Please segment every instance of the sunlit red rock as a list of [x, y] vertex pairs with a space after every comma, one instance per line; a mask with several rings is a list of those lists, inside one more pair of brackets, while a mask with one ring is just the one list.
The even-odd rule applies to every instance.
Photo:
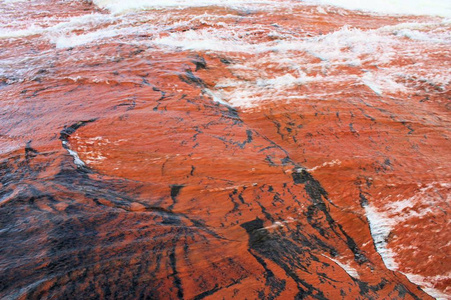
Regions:
[[[449, 82], [442, 87], [415, 77], [395, 79], [405, 90], [377, 88], [361, 80], [397, 68], [415, 69], [415, 62], [424, 63], [418, 73], [450, 68], [449, 50], [440, 42], [417, 50], [413, 42], [392, 45], [400, 56], [380, 66], [370, 52], [361, 56], [361, 64], [345, 63], [328, 68], [321, 67], [321, 59], [305, 49], [290, 49], [292, 62], [277, 61], [279, 50], [246, 52], [237, 49], [245, 43], [275, 47], [274, 40], [306, 39], [340, 31], [345, 24], [358, 33], [407, 22], [437, 22], [437, 17], [385, 17], [332, 9], [325, 15], [314, 6], [295, 5], [289, 13], [285, 9], [245, 11], [219, 7], [172, 9], [144, 12], [166, 26], [161, 32], [125, 31], [124, 36], [68, 47], [56, 47], [55, 42], [36, 35], [2, 40], [1, 58], [21, 63], [5, 74], [1, 82], [1, 194], [2, 234], [0, 296], [15, 299], [61, 298], [240, 299], [430, 299], [429, 295], [404, 275], [417, 276], [441, 293], [450, 295], [449, 158]], [[216, 19], [200, 19], [203, 14], [219, 16], [230, 26], [259, 29], [237, 33], [236, 52], [167, 47], [189, 31], [221, 29]], [[49, 10], [44, 14], [30, 14], [32, 21], [40, 23], [55, 9], [66, 17], [83, 15], [87, 11], [108, 14], [83, 1], [67, 6], [55, 1], [27, 5], [26, 10]], [[289, 75], [295, 78], [302, 71], [308, 80], [281, 87], [269, 80]], [[388, 236], [382, 236], [382, 245], [370, 233], [378, 228], [369, 212], [377, 213]], [[381, 259], [380, 249], [389, 249], [394, 262]], [[242, 87], [247, 87], [248, 103], [236, 98]], [[115, 24], [114, 20], [92, 28], [92, 33]], [[11, 5], [7, 18], [14, 19], [18, 6]], [[407, 58], [406, 50], [429, 55]], [[70, 34], [90, 34], [83, 27]], [[17, 57], [30, 57], [31, 67]], [[302, 60], [301, 71], [290, 66]]]

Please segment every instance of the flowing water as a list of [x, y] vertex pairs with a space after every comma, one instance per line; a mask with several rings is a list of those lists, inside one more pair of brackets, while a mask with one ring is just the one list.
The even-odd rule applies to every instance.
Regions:
[[132, 0], [128, 1], [2, 0], [0, 4], [0, 297], [6, 299], [136, 299], [258, 299], [410, 299], [451, 299], [450, 156], [451, 6], [447, 1], [245, 0]]

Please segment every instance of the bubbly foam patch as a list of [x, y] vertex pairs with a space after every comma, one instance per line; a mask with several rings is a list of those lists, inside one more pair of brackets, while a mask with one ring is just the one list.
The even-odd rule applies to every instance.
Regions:
[[[391, 0], [369, 1], [341, 0], [315, 0], [299, 1], [296, 2], [304, 2], [312, 4], [331, 5], [353, 10], [357, 10], [387, 14], [424, 15], [429, 15], [445, 17], [451, 17], [451, 2], [444, 0]], [[94, 3], [100, 7], [107, 9], [114, 13], [120, 13], [132, 10], [136, 10], [155, 9], [173, 7], [186, 7], [219, 6], [240, 6], [244, 4], [258, 4], [274, 2], [275, 1], [253, 0], [157, 0], [131, 0], [127, 1], [115, 0], [94, 0]]]
[[360, 278], [358, 273], [356, 269], [351, 266], [350, 264], [341, 262], [337, 259], [334, 259], [330, 257], [323, 255], [325, 257], [329, 259], [334, 262], [346, 272], [351, 277], [359, 279]]
[[[202, 13], [180, 18], [174, 10], [150, 11], [129, 15], [101, 14], [97, 13], [66, 19], [49, 27], [31, 26], [25, 29], [11, 30], [0, 30], [0, 38], [20, 38], [26, 36], [40, 36], [60, 48], [70, 48], [92, 43], [101, 44], [118, 40], [169, 51], [180, 50], [212, 52], [237, 55], [252, 55], [248, 59], [231, 61], [229, 68], [237, 78], [220, 80], [207, 94], [213, 94], [214, 98], [237, 107], [247, 108], [256, 107], [266, 101], [300, 101], [307, 99], [323, 98], [328, 95], [323, 89], [304, 89], [319, 84], [367, 87], [368, 91], [380, 96], [409, 92], [418, 81], [445, 89], [451, 80], [448, 66], [444, 65], [431, 70], [423, 63], [433, 54], [431, 45], [437, 48], [445, 48], [451, 46], [450, 22], [446, 20], [429, 23], [404, 23], [371, 30], [365, 30], [346, 26], [326, 34], [310, 36], [275, 24], [266, 24], [262, 20], [258, 27], [247, 22], [253, 15]], [[245, 3], [265, 9], [276, 9], [271, 13], [286, 13], [285, 9], [280, 9], [280, 5], [301, 5], [299, 1], [277, 2], [279, 6], [258, 5], [259, 1], [212, 1], [200, 0], [192, 2], [178, 0], [162, 1], [127, 1], [97, 0], [98, 5], [120, 11], [126, 7], [182, 7], [200, 5], [241, 5]], [[0, 73], [11, 74], [10, 63], [2, 62], [0, 66]], [[133, 41], [133, 36], [144, 34], [150, 37], [146, 40]], [[399, 65], [392, 62], [409, 60], [412, 64]], [[342, 68], [352, 71], [343, 73]], [[182, 28], [189, 30], [176, 30]]]
[[[450, 194], [443, 197], [438, 191], [442, 189], [450, 189], [450, 184], [446, 182], [433, 182], [419, 189], [412, 197], [405, 199], [400, 194], [396, 197], [388, 197], [382, 202], [387, 203], [381, 208], [377, 208], [371, 205], [367, 205], [364, 207], [367, 218], [369, 222], [371, 233], [377, 251], [381, 256], [387, 268], [398, 271], [399, 267], [396, 261], [396, 249], [394, 252], [389, 246], [388, 237], [393, 230], [398, 226], [407, 227], [411, 227], [411, 230], [415, 230], [416, 223], [410, 223], [409, 220], [420, 220], [443, 214], [442, 206], [450, 201]], [[450, 273], [433, 276], [428, 276], [424, 277], [416, 274], [404, 273], [409, 279], [409, 280], [422, 287], [425, 292], [437, 299], [449, 299], [449, 297], [433, 287], [436, 283], [447, 281], [451, 275]]]
[[383, 261], [387, 268], [391, 270], [398, 270], [398, 265], [395, 260], [395, 254], [388, 246], [387, 239], [391, 231], [393, 226], [396, 224], [394, 220], [390, 218], [387, 214], [380, 211], [374, 207], [369, 205], [365, 207], [366, 216], [369, 222], [371, 232], [377, 252], [380, 254]]
[[[174, 33], [153, 42], [163, 47], [167, 47], [190, 50], [221, 52], [240, 52], [255, 55], [239, 63], [233, 63], [229, 67], [239, 79], [221, 79], [215, 86], [216, 94], [233, 106], [248, 108], [256, 107], [266, 101], [271, 101], [309, 98], [320, 98], [325, 96], [323, 91], [310, 89], [307, 95], [305, 88], [301, 94], [299, 88], [321, 83], [364, 86], [379, 96], [409, 92], [422, 82], [445, 89], [451, 79], [446, 66], [429, 71], [427, 63], [417, 63], [400, 65], [393, 62], [419, 59], [424, 60], [433, 55], [431, 51], [426, 52], [422, 44], [438, 41], [438, 49], [445, 47], [449, 42], [447, 33], [428, 32], [429, 27], [438, 25], [413, 23], [384, 27], [374, 30], [363, 30], [346, 27], [325, 35], [298, 39], [290, 38], [281, 40], [256, 42], [238, 36], [244, 33], [237, 28], [225, 27], [214, 32], [209, 29]], [[402, 30], [418, 31], [427, 40], [408, 37], [396, 33]], [[352, 69], [361, 71], [349, 73], [338, 71], [343, 68]]]
[[415, 274], [404, 273], [404, 275], [406, 275], [410, 281], [416, 284], [421, 286], [424, 291], [430, 295], [438, 300], [446, 300], [451, 299], [448, 297], [450, 296], [445, 294], [434, 288], [432, 282], [440, 280], [447, 280], [451, 277], [451, 273], [446, 274], [444, 275], [440, 275], [432, 277], [433, 278], [429, 277], [428, 280], [425, 280], [425, 277]]
[[340, 7], [351, 10], [356, 10], [380, 13], [385, 14], [418, 15], [429, 15], [445, 17], [451, 18], [451, 1], [445, 0], [389, 0], [367, 1], [345, 0], [309, 0], [306, 2], [311, 3], [325, 5], [331, 5]]
[[114, 13], [121, 13], [129, 11], [138, 10], [156, 9], [167, 8], [176, 8], [212, 6], [240, 6], [244, 4], [260, 4], [269, 3], [272, 1], [256, 0], [131, 0], [127, 1], [117, 0], [94, 0], [93, 2], [98, 6], [109, 10]]

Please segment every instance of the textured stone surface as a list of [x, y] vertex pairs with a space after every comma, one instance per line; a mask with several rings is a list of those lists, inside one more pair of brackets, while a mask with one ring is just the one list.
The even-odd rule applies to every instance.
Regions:
[[[0, 81], [1, 203], [0, 297], [16, 299], [61, 298], [242, 299], [426, 299], [431, 298], [403, 274], [418, 274], [433, 284], [436, 290], [450, 294], [449, 200], [449, 84], [440, 87], [416, 78], [403, 79], [410, 90], [378, 93], [352, 78], [380, 68], [368, 60], [357, 66], [346, 64], [326, 70], [314, 66], [322, 60], [304, 51], [297, 53], [310, 67], [308, 76], [341, 76], [350, 80], [332, 81], [322, 80], [266, 92], [275, 98], [250, 105], [227, 105], [227, 95], [235, 88], [217, 85], [228, 80], [252, 82], [271, 74], [272, 79], [290, 72], [279, 61], [263, 60], [267, 54], [149, 47], [138, 41], [157, 38], [140, 33], [113, 40], [60, 49], [40, 36], [0, 40], [2, 60], [14, 60], [18, 67], [5, 73]], [[181, 21], [203, 14], [249, 16], [239, 19], [243, 27], [262, 25], [261, 33], [242, 38], [255, 44], [273, 41], [266, 26], [275, 24], [301, 39], [337, 31], [346, 23], [363, 31], [404, 22], [435, 20], [409, 17], [390, 18], [348, 13], [318, 14], [315, 7], [296, 7], [289, 13], [281, 10], [267, 16], [265, 11], [246, 12], [216, 7], [155, 12]], [[390, 226], [381, 243], [394, 254], [395, 267], [386, 264], [376, 250], [367, 216], [370, 210], [379, 212]], [[449, 51], [441, 44], [431, 44], [422, 51], [432, 54], [421, 59], [427, 71], [449, 66]], [[97, 9], [85, 2], [68, 5], [45, 2], [27, 3], [29, 11], [50, 8], [75, 16]], [[215, 26], [191, 20], [189, 26], [160, 32], [158, 38]], [[253, 62], [258, 69], [244, 73], [233, 66]], [[390, 60], [390, 67], [409, 67], [413, 61]], [[17, 6], [1, 3], [11, 10], [5, 16], [14, 18]], [[29, 15], [36, 23], [49, 15], [43, 14]], [[302, 100], [290, 100], [292, 95], [303, 96]], [[31, 58], [21, 64], [19, 58]]]

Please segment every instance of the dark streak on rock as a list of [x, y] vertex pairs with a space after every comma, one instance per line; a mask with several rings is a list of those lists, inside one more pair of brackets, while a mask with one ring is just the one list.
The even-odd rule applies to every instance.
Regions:
[[[69, 139], [70, 135], [74, 133], [75, 131], [84, 126], [97, 120], [97, 118], [93, 119], [92, 119], [84, 121], [80, 121], [69, 126], [60, 131], [60, 135], [59, 139], [60, 139], [62, 143], [62, 147], [68, 151], [70, 154], [70, 147], [68, 139]], [[83, 165], [77, 165], [77, 168], [85, 172], [90, 172], [89, 168]]]
[[[307, 255], [309, 254], [292, 242], [284, 238], [277, 235], [271, 235], [263, 226], [263, 221], [257, 218], [256, 219], [242, 224], [241, 226], [246, 230], [249, 236], [249, 251], [255, 256], [262, 256], [272, 261], [278, 265], [284, 270], [286, 274], [296, 282], [299, 291], [295, 299], [303, 299], [309, 297], [323, 300], [327, 299], [321, 290], [319, 290], [301, 278], [296, 272], [297, 269], [309, 273], [306, 267], [302, 265], [302, 261], [299, 261], [299, 255]], [[262, 265], [262, 258], [256, 260]], [[263, 265], [264, 269], [267, 269], [266, 264]], [[277, 288], [281, 289], [281, 285]]]
[[412, 298], [416, 300], [420, 300], [420, 298], [413, 293], [406, 287], [402, 284], [397, 284], [394, 289], [394, 290], [398, 292], [399, 297], [403, 299], [405, 298], [406, 294], [409, 294]]
[[214, 288], [210, 290], [204, 292], [195, 296], [193, 299], [194, 300], [200, 300], [205, 298], [206, 297], [210, 296], [214, 294], [218, 291], [222, 289], [222, 287], [219, 287], [218, 284], [215, 284]]
[[178, 273], [176, 263], [175, 248], [169, 255], [170, 263], [173, 273], [172, 273], [174, 284], [177, 289], [177, 297], [180, 299], [184, 299], [184, 296], [182, 283], [180, 278], [178, 275]]
[[124, 103], [121, 103], [115, 106], [115, 108], [118, 107], [125, 106], [127, 107], [126, 111], [128, 111], [133, 110], [136, 106], [136, 100], [134, 99], [129, 99], [128, 102]]
[[359, 195], [360, 200], [360, 204], [362, 208], [366, 207], [368, 204], [368, 200], [362, 192]]
[[224, 64], [228, 65], [231, 64], [231, 61], [225, 58], [220, 58], [220, 61]]
[[160, 105], [161, 105], [161, 101], [165, 99], [166, 97], [166, 92], [159, 89], [160, 88], [154, 87], [151, 89], [154, 91], [160, 92], [161, 96], [160, 98], [155, 101], [158, 103], [153, 109], [155, 111], [157, 111], [158, 110]]
[[353, 123], [350, 123], [349, 126], [351, 133], [352, 133], [356, 136], [359, 136], [359, 134], [354, 128]]
[[237, 145], [242, 149], [244, 148], [246, 144], [251, 143], [253, 139], [253, 134], [252, 130], [248, 129], [246, 131], [247, 139], [248, 140], [246, 140], [241, 143], [238, 142]]
[[195, 71], [197, 72], [197, 71], [201, 69], [205, 69], [207, 68], [207, 64], [204, 58], [198, 55], [196, 57], [192, 62], [196, 67]]
[[408, 133], [406, 134], [410, 135], [415, 131], [408, 122], [404, 121], [400, 122], [408, 129], [409, 129]]
[[60, 135], [59, 139], [62, 141], [68, 142], [68, 140], [69, 136], [75, 132], [78, 129], [84, 126], [97, 120], [97, 118], [93, 119], [92, 119], [84, 121], [80, 121], [69, 126], [60, 131]]
[[172, 209], [177, 202], [177, 198], [181, 190], [184, 186], [185, 185], [171, 185], [171, 190], [170, 194], [172, 201], [173, 199], [173, 203], [170, 207], [169, 205], [169, 209]]
[[228, 288], [237, 284], [240, 284], [242, 279], [243, 278], [236, 280], [235, 280], [230, 284], [223, 286], [225, 287], [220, 287], [216, 284], [215, 283], [215, 287], [212, 289], [202, 293], [194, 297], [193, 300], [200, 300], [205, 298], [214, 294], [220, 290], [225, 289], [223, 288]]
[[[368, 261], [353, 239], [347, 234], [339, 223], [336, 223], [330, 214], [327, 206], [323, 199], [325, 199], [329, 201], [327, 193], [318, 181], [306, 170], [297, 168], [292, 174], [293, 180], [295, 184], [305, 184], [305, 189], [312, 203], [308, 208], [307, 213], [306, 211], [307, 220], [312, 227], [317, 230], [320, 234], [328, 239], [326, 227], [322, 226], [321, 222], [320, 212], [324, 215], [329, 226], [333, 232], [347, 244], [349, 248], [354, 254], [354, 258], [357, 263], [361, 264]], [[338, 232], [336, 229], [338, 226]]]
[[179, 79], [184, 82], [190, 85], [194, 85], [194, 86], [202, 88], [206, 88], [206, 85], [202, 79], [194, 75], [190, 69], [186, 69], [184, 75], [179, 75]]
[[[285, 290], [286, 286], [286, 282], [287, 281], [278, 279], [274, 274], [268, 267], [265, 261], [259, 256], [255, 254], [249, 249], [248, 251], [257, 261], [264, 269], [265, 270], [265, 274], [264, 274], [266, 281], [265, 285], [269, 287], [270, 287], [270, 295], [266, 298], [270, 299], [274, 299], [279, 296], [281, 292]], [[262, 298], [262, 299], [267, 297], [259, 297]]]
[[25, 158], [27, 163], [29, 163], [31, 159], [35, 158], [39, 153], [38, 151], [31, 147], [31, 142], [32, 142], [31, 140], [27, 142], [25, 148]]

